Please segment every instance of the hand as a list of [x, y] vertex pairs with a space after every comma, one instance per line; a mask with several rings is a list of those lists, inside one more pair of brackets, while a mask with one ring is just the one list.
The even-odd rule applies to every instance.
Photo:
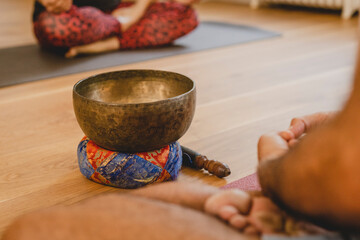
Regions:
[[289, 129], [280, 132], [279, 134], [283, 139], [287, 141], [289, 146], [291, 147], [295, 145], [303, 135], [307, 133], [316, 127], [323, 124], [333, 118], [336, 114], [336, 112], [320, 112], [314, 114], [292, 119]]
[[[121, 8], [115, 9], [114, 11], [110, 14], [116, 18], [125, 19], [131, 19], [131, 18], [135, 13], [135, 9], [132, 5], [132, 7]], [[121, 23], [123, 22], [119, 20]]]
[[121, 28], [122, 32], [124, 32], [141, 19], [144, 15], [148, 7], [153, 0], [137, 0], [131, 7], [116, 9], [111, 13], [121, 24]]
[[278, 158], [285, 154], [289, 149], [289, 146], [287, 141], [282, 137], [278, 134], [275, 133], [271, 134], [262, 135], [259, 140], [258, 145], [258, 158], [259, 162]]
[[73, 0], [38, 0], [46, 9], [48, 12], [57, 14], [60, 13], [67, 11], [70, 9], [73, 3]]
[[314, 114], [292, 119], [289, 129], [282, 131], [277, 134], [276, 133], [263, 135], [259, 140], [258, 145], [258, 160], [260, 161], [279, 158], [284, 154], [300, 140], [302, 136], [318, 126], [323, 124], [333, 118], [336, 114], [336, 112], [322, 112]]

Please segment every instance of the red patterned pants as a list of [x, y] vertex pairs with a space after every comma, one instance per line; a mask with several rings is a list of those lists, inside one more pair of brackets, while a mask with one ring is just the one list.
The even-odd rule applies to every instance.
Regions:
[[[91, 43], [112, 37], [117, 36], [120, 42], [120, 49], [126, 49], [145, 48], [169, 44], [178, 38], [192, 31], [198, 24], [196, 14], [192, 8], [175, 2], [166, 2], [164, 3], [155, 3], [149, 6], [143, 17], [136, 23], [124, 32], [121, 32], [121, 26], [117, 19], [111, 15], [93, 7], [79, 7], [73, 6], [69, 11], [57, 15], [45, 11], [40, 14], [34, 24], [34, 32], [40, 44], [45, 47], [58, 48], [68, 48]], [[121, 3], [118, 8], [128, 7], [132, 5], [131, 3]]]

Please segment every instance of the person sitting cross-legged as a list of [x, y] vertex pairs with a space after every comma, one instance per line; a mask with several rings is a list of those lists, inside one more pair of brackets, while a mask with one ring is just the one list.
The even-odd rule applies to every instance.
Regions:
[[198, 23], [197, 16], [191, 5], [195, 0], [178, 0], [163, 2], [152, 2], [152, 0], [138, 0], [135, 2], [126, 2], [122, 3], [118, 0], [37, 0], [35, 4], [33, 18], [34, 33], [40, 45], [45, 48], [61, 50], [66, 52], [65, 57], [74, 57], [79, 54], [88, 54], [119, 50], [120, 49], [130, 49], [156, 47], [170, 44], [175, 40], [187, 34], [197, 27]]

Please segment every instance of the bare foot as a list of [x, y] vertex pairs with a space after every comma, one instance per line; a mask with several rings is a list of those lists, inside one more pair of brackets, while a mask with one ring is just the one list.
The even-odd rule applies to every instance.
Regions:
[[77, 47], [73, 47], [71, 48], [65, 53], [65, 57], [68, 58], [73, 58], [78, 55]]
[[233, 227], [241, 231], [246, 234], [254, 235], [269, 234], [301, 235], [303, 234], [322, 233], [326, 231], [311, 224], [296, 220], [288, 215], [277, 207], [270, 199], [261, 195], [261, 193], [248, 193], [234, 189], [223, 191], [210, 197], [205, 204], [205, 210], [206, 212], [217, 216], [227, 222]]
[[251, 208], [251, 198], [249, 194], [245, 192], [238, 190], [234, 189], [232, 190], [226, 190], [212, 196], [208, 198], [206, 202], [204, 207], [206, 212], [220, 217], [234, 227], [240, 230], [244, 230], [247, 225], [248, 225], [248, 221], [245, 216], [248, 214]]
[[66, 58], [72, 58], [80, 54], [96, 54], [104, 52], [114, 51], [119, 49], [120, 48], [120, 44], [117, 38], [118, 37], [112, 37], [110, 38], [92, 43], [85, 45], [77, 46], [70, 48], [66, 54], [65, 55]]

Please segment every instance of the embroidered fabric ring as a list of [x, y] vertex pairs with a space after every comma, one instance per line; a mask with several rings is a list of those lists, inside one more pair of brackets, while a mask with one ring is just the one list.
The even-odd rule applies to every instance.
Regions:
[[89, 179], [95, 182], [121, 188], [136, 188], [144, 186], [151, 183], [167, 181], [176, 179], [181, 168], [182, 162], [182, 151], [179, 143], [175, 142], [159, 150], [141, 153], [123, 153], [111, 151], [100, 147], [88, 138], [84, 137], [79, 144], [77, 150], [79, 167], [82, 174]]

